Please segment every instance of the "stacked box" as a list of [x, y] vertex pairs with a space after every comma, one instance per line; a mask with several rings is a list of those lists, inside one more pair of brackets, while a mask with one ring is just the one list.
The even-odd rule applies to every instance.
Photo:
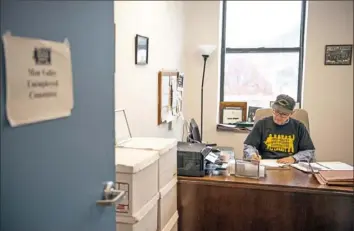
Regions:
[[148, 137], [134, 137], [122, 143], [118, 144], [118, 147], [125, 148], [129, 148], [145, 150], [150, 150], [157, 151], [160, 156], [158, 166], [159, 171], [158, 178], [159, 189], [161, 189], [173, 179], [177, 174], [177, 140], [175, 139], [162, 138]]
[[116, 219], [117, 223], [116, 227], [116, 231], [156, 231], [157, 229], [157, 225], [156, 223], [158, 211], [157, 202], [159, 198], [157, 193], [157, 195], [150, 200], [144, 207], [140, 209], [138, 213], [136, 213], [132, 216], [123, 216], [117, 215]]
[[177, 211], [177, 177], [174, 177], [165, 187], [160, 190], [160, 197], [158, 203], [158, 230], [165, 230], [168, 224], [173, 217], [174, 215]]
[[158, 201], [158, 214], [157, 223], [158, 231], [169, 231], [175, 229], [177, 226], [178, 215], [177, 208], [177, 140], [173, 139], [149, 137], [136, 137], [122, 143], [117, 146], [124, 148], [131, 148], [140, 150], [151, 151], [157, 151], [159, 155], [158, 166], [158, 189], [160, 197]]
[[157, 210], [158, 206], [157, 202], [160, 196], [158, 189], [158, 167], [159, 153], [156, 151], [152, 151], [124, 148], [116, 148], [115, 154], [116, 168], [116, 188], [120, 190], [124, 190], [126, 193], [123, 199], [119, 201], [116, 207], [116, 214], [117, 230], [122, 231], [138, 231], [142, 230], [147, 231], [154, 231], [158, 228], [156, 222], [158, 214]]
[[161, 231], [178, 231], [178, 213], [177, 210], [166, 225]]

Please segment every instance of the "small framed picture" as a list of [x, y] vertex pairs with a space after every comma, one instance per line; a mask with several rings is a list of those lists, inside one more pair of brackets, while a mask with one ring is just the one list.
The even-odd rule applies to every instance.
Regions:
[[149, 38], [144, 36], [142, 36], [137, 34], [135, 37], [135, 64], [140, 65], [144, 65], [148, 64], [149, 43]]
[[246, 121], [247, 103], [248, 102], [220, 102], [219, 121], [220, 124], [235, 124], [239, 122], [244, 122]]
[[352, 55], [352, 45], [326, 45], [325, 48], [325, 65], [351, 65]]
[[262, 109], [262, 107], [258, 107], [250, 106], [248, 108], [248, 116], [247, 121], [250, 122], [254, 122], [254, 118], [257, 110], [260, 109]]

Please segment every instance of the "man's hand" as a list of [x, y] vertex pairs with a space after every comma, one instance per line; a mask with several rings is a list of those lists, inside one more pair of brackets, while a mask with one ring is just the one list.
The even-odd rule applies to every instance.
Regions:
[[261, 156], [256, 153], [253, 153], [251, 156], [251, 161], [254, 162], [259, 162], [261, 160]]
[[289, 157], [282, 158], [277, 160], [277, 163], [286, 164], [291, 164], [295, 163], [295, 159], [291, 156]]

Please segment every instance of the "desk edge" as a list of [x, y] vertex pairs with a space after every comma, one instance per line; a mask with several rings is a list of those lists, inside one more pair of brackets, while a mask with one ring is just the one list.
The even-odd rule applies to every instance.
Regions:
[[262, 190], [275, 191], [294, 192], [309, 193], [339, 195], [354, 196], [354, 191], [323, 188], [316, 188], [296, 186], [281, 185], [273, 184], [261, 184], [249, 182], [222, 181], [212, 180], [196, 179], [192, 177], [190, 179], [186, 178], [178, 178], [178, 184], [192, 184], [205, 185], [223, 187], [231, 187], [235, 188], [238, 187], [242, 188]]

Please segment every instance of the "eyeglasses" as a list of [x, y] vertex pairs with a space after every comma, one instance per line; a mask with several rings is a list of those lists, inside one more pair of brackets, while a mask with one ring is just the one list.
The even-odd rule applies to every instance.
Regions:
[[288, 113], [282, 113], [278, 111], [274, 110], [273, 111], [274, 114], [283, 118], [285, 118], [289, 116], [291, 115]]

